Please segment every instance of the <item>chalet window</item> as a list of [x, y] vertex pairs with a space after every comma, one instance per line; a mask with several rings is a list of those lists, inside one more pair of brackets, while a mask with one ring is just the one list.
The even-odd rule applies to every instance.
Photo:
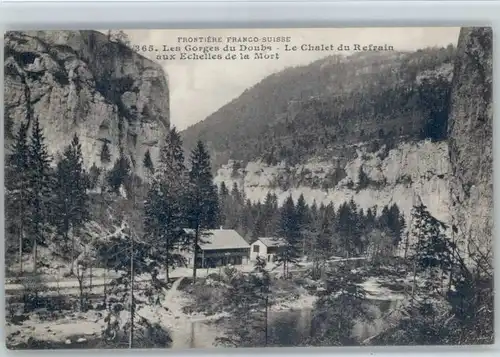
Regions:
[[260, 247], [258, 245], [254, 245], [253, 248], [253, 252], [255, 253], [259, 253], [259, 251]]

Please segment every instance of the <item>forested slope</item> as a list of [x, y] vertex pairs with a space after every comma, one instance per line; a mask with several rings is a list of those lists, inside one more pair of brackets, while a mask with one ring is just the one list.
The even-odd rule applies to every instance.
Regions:
[[354, 152], [348, 148], [353, 142], [368, 141], [377, 147], [380, 143], [395, 142], [400, 138], [419, 139], [425, 137], [440, 139], [446, 136], [446, 120], [454, 49], [451, 45], [446, 48], [428, 48], [411, 53], [393, 52], [356, 54], [346, 58], [335, 56], [319, 60], [307, 66], [289, 68], [267, 77], [202, 121], [182, 132], [186, 149], [192, 148], [198, 139], [205, 141], [210, 149], [216, 168], [231, 159], [247, 161], [263, 158], [270, 164], [283, 160], [293, 164], [314, 156], [351, 156]]

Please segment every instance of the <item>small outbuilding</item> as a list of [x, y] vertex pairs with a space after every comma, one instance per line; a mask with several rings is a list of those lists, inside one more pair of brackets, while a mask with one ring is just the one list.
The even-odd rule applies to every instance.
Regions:
[[260, 237], [251, 245], [250, 260], [255, 261], [259, 255], [268, 262], [274, 262], [281, 249], [287, 245], [285, 238], [275, 237]]

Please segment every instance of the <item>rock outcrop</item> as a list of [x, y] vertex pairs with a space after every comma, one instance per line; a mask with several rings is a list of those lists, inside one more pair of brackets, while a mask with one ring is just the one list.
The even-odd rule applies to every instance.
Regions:
[[449, 152], [451, 168], [450, 182], [451, 212], [454, 236], [469, 253], [479, 253], [491, 262], [492, 256], [493, 212], [493, 149], [492, 62], [492, 28], [480, 28], [462, 28], [459, 38], [451, 96], [451, 104], [448, 127], [449, 141]]
[[[238, 165], [233, 162], [223, 166], [218, 170], [215, 180], [219, 185], [223, 180], [229, 189], [235, 183], [244, 190], [247, 198], [254, 202], [263, 201], [269, 191], [274, 192], [281, 203], [291, 194], [295, 201], [302, 193], [308, 203], [327, 204], [332, 203], [337, 207], [353, 198], [360, 208], [367, 209], [377, 205], [380, 213], [383, 206], [397, 203], [408, 222], [415, 197], [419, 196], [435, 217], [446, 222], [449, 222], [449, 173], [448, 146], [446, 141], [436, 142], [425, 141], [403, 143], [388, 152], [384, 148], [374, 153], [367, 152], [366, 147], [362, 143], [353, 146], [356, 152], [356, 158], [341, 166], [330, 161], [314, 159], [305, 164], [290, 167], [282, 163], [276, 166], [270, 166], [260, 162], [250, 162], [245, 167], [237, 169]], [[367, 175], [364, 183], [360, 183], [360, 169]]]
[[[107, 35], [94, 31], [29, 31], [25, 32], [8, 32], [5, 36], [5, 134], [7, 151], [13, 134], [20, 123], [28, 117], [29, 112], [38, 117], [43, 128], [51, 154], [56, 155], [69, 143], [74, 133], [79, 135], [86, 167], [94, 163], [98, 166], [110, 167], [121, 152], [129, 158], [137, 174], [143, 175], [143, 158], [148, 149], [154, 161], [157, 157], [159, 141], [169, 127], [169, 97], [167, 81], [161, 66], [136, 53], [125, 45], [108, 41]], [[101, 152], [105, 142], [109, 148], [110, 162], [101, 162]]]

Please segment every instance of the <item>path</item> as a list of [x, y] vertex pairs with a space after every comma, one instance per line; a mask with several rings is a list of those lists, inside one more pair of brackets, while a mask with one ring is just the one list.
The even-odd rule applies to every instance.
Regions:
[[[73, 278], [74, 279], [66, 279], [59, 281], [46, 281], [42, 284], [48, 289], [53, 291], [63, 289], [65, 290], [70, 289], [78, 289], [79, 285], [77, 279]], [[178, 278], [177, 281], [187, 277], [190, 277], [193, 269], [181, 267], [173, 270], [170, 274], [170, 278]], [[23, 284], [15, 283], [4, 284], [5, 294], [13, 294], [24, 289]], [[222, 268], [215, 268], [205, 269], [199, 268], [197, 271], [197, 277], [205, 277], [213, 273], [219, 273]], [[101, 278], [92, 278], [92, 286], [96, 288], [103, 287], [106, 282], [109, 283], [111, 276], [107, 279]], [[336, 258], [330, 261], [332, 263], [345, 261], [366, 259], [363, 257], [356, 257], [354, 258]], [[251, 264], [247, 264], [242, 266], [236, 266], [241, 271], [247, 273], [253, 270], [254, 266]], [[306, 268], [312, 264], [310, 261], [306, 263], [302, 263], [300, 268], [291, 269], [290, 271], [297, 271]], [[150, 277], [137, 277], [135, 281], [138, 282], [150, 281]], [[277, 267], [273, 264], [268, 264], [269, 271], [272, 271]], [[164, 274], [159, 274], [158, 279], [164, 279]]]
[[180, 292], [178, 288], [180, 284], [184, 279], [184, 277], [181, 277], [174, 282], [171, 287], [167, 292], [164, 300], [165, 304], [174, 315], [175, 316], [182, 316], [183, 314], [181, 305], [178, 301], [180, 297]]

